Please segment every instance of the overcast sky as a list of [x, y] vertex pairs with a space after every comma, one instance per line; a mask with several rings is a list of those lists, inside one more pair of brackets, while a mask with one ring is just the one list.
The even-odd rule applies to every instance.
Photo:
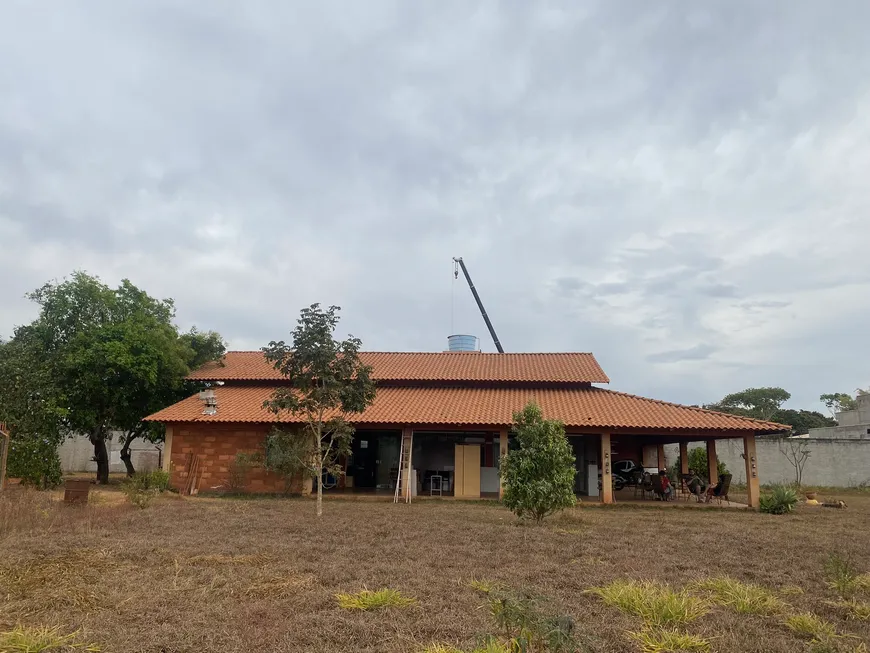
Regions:
[[379, 1], [313, 2], [124, 1], [42, 2], [6, 0], [0, 11], [0, 337], [36, 316], [25, 292], [81, 268], [114, 285], [126, 276], [153, 295], [176, 299], [179, 325], [218, 330], [234, 348], [253, 349], [287, 336], [301, 307], [313, 302], [343, 306], [342, 332], [361, 336], [367, 350], [442, 350], [451, 331], [478, 334], [485, 352], [495, 350], [463, 278], [454, 283], [451, 257], [463, 255], [506, 351], [593, 351], [618, 390], [685, 403], [709, 402], [747, 386], [779, 385], [794, 393], [793, 406], [817, 407], [818, 394], [870, 386], [870, 5], [865, 2], [563, 2]]

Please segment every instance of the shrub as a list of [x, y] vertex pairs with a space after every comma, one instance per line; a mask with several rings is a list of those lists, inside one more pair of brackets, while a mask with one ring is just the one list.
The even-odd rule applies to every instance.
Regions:
[[61, 635], [59, 627], [48, 628], [44, 627], [30, 627], [18, 626], [9, 631], [0, 633], [0, 650], [4, 653], [40, 653], [52, 651], [62, 651], [79, 650], [94, 653], [100, 650], [96, 645], [78, 641], [79, 631], [66, 635]]
[[238, 493], [244, 491], [247, 487], [250, 474], [253, 467], [262, 462], [262, 456], [256, 453], [238, 452], [229, 467], [229, 473], [227, 485], [230, 492]]
[[597, 595], [608, 605], [616, 607], [624, 612], [641, 617], [647, 626], [653, 628], [671, 627], [689, 623], [707, 614], [709, 605], [703, 600], [684, 591], [677, 592], [665, 585], [646, 581], [617, 580], [605, 586], [594, 588], [586, 591]]
[[773, 485], [767, 493], [761, 496], [759, 501], [760, 511], [764, 513], [780, 515], [790, 513], [793, 511], [798, 501], [798, 497], [796, 491], [791, 487], [784, 485]]
[[692, 587], [708, 592], [715, 603], [732, 608], [740, 614], [749, 614], [768, 615], [780, 612], [784, 607], [782, 601], [770, 590], [759, 585], [744, 583], [725, 576], [703, 580], [696, 583]]
[[370, 610], [379, 609], [389, 607], [406, 607], [417, 603], [416, 598], [403, 596], [399, 591], [391, 589], [382, 589], [377, 591], [363, 590], [354, 594], [337, 594], [336, 597], [340, 607], [347, 609]]
[[13, 433], [10, 441], [7, 468], [7, 477], [12, 478], [21, 478], [23, 483], [39, 489], [49, 489], [62, 485], [62, 472], [58, 449], [60, 442], [59, 437], [50, 437], [46, 438], [34, 435]]
[[668, 653], [676, 651], [705, 653], [710, 650], [710, 643], [706, 640], [697, 636], [675, 630], [665, 630], [645, 629], [639, 632], [630, 633], [631, 638], [640, 643], [642, 653]]
[[121, 487], [130, 503], [141, 509], [146, 508], [156, 496], [165, 491], [169, 488], [169, 483], [170, 475], [166, 472], [162, 470], [155, 470], [151, 472], [140, 472], [127, 479]]
[[541, 409], [535, 403], [530, 403], [520, 412], [513, 415], [519, 448], [502, 457], [499, 473], [504, 482], [503, 504], [522, 518], [531, 517], [539, 522], [550, 514], [575, 505], [574, 484], [576, 471], [574, 456], [561, 422], [544, 419]]

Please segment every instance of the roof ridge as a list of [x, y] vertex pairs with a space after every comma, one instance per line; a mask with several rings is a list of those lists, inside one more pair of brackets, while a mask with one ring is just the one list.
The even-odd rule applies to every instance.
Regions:
[[706, 414], [710, 414], [738, 420], [746, 420], [768, 426], [780, 426], [786, 428], [790, 428], [790, 426], [746, 416], [742, 416], [704, 408], [660, 400], [615, 390], [608, 388], [602, 388], [592, 385], [591, 389], [641, 400], [666, 406], [695, 411]]

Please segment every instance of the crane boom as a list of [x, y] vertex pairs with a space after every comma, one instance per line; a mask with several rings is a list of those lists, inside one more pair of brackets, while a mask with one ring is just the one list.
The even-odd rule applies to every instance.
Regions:
[[[454, 257], [453, 260], [462, 270], [475, 300], [485, 322], [496, 348], [499, 353], [505, 353], [492, 324], [489, 318], [478, 293], [474, 285], [462, 258], [463, 257]], [[458, 277], [458, 271], [454, 270], [455, 277]]]

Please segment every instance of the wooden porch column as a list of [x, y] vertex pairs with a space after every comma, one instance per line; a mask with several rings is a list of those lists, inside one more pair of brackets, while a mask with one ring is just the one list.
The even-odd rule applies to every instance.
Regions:
[[173, 428], [172, 426], [165, 426], [165, 438], [163, 450], [162, 469], [164, 472], [171, 473], [171, 456], [172, 450]]
[[657, 464], [659, 470], [666, 469], [666, 462], [664, 446], [662, 443], [657, 446]]
[[601, 501], [605, 504], [610, 504], [614, 502], [612, 487], [611, 450], [611, 437], [609, 433], [602, 433], [600, 437], [601, 443], [600, 461], [601, 469]]
[[743, 437], [744, 454], [746, 469], [748, 504], [750, 508], [758, 508], [760, 494], [756, 448], [756, 436], [752, 434]]
[[508, 452], [508, 430], [505, 429], [500, 431], [499, 438], [499, 453], [500, 457], [499, 466], [499, 499], [503, 498], [504, 488], [504, 484], [501, 475], [501, 458], [505, 456]]
[[681, 475], [686, 475], [689, 473], [688, 456], [688, 449], [687, 442], [681, 441], [679, 444], [679, 449], [680, 465]]
[[715, 441], [714, 439], [708, 439], [706, 442], [707, 455], [708, 461], [708, 470], [709, 482], [712, 486], [718, 483], [718, 461], [716, 452]]

